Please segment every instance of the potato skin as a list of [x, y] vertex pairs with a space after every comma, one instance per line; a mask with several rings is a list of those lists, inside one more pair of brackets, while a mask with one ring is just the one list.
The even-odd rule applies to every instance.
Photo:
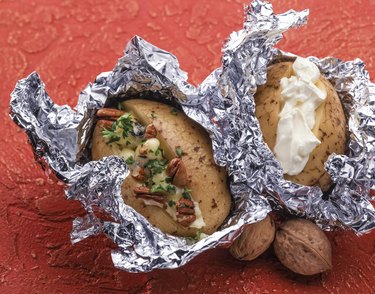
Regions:
[[[309, 159], [303, 171], [299, 174], [294, 176], [284, 175], [285, 179], [289, 180], [296, 183], [309, 186], [319, 186], [323, 191], [327, 191], [331, 184], [331, 179], [324, 168], [324, 164], [330, 154], [334, 153], [339, 154], [344, 154], [346, 146], [346, 120], [343, 108], [340, 100], [333, 86], [321, 75], [319, 82], [325, 86], [327, 92], [327, 96], [324, 102], [320, 105], [316, 111], [316, 121], [313, 133], [321, 142], [310, 154]], [[282, 108], [280, 80], [284, 77], [290, 77], [293, 73], [292, 62], [281, 62], [269, 66], [267, 73], [267, 80], [266, 84], [259, 87], [255, 95], [256, 113], [263, 135], [265, 141], [272, 151], [276, 143], [276, 134], [279, 118], [278, 116]]]
[[[200, 230], [206, 234], [211, 234], [217, 230], [229, 213], [231, 202], [231, 196], [227, 184], [227, 175], [225, 169], [216, 165], [213, 158], [211, 143], [208, 135], [204, 129], [180, 111], [174, 112], [171, 106], [148, 100], [132, 99], [123, 103], [126, 109], [132, 110], [137, 119], [144, 125], [152, 122], [158, 131], [159, 135], [173, 152], [178, 145], [183, 151], [182, 159], [185, 164], [188, 176], [188, 185], [192, 190], [192, 198], [198, 202], [206, 225]], [[122, 190], [124, 201], [149, 220], [151, 224], [159, 228], [166, 233], [181, 236], [195, 236], [197, 229], [193, 228], [187, 228], [179, 224], [162, 208], [154, 206], [146, 206], [141, 199], [136, 199], [133, 190], [140, 183], [128, 176], [123, 183]], [[106, 143], [101, 134], [101, 129], [97, 124], [93, 135], [92, 158], [96, 160], [115, 153], [110, 146]], [[169, 161], [171, 156], [168, 151], [166, 156]]]

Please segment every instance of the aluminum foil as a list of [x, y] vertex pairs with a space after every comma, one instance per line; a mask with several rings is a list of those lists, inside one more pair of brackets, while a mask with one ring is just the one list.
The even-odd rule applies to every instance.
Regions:
[[[197, 88], [187, 83], [187, 74], [180, 69], [176, 57], [136, 36], [128, 43], [124, 55], [111, 72], [102, 73], [81, 92], [75, 109], [54, 104], [46, 92], [41, 78], [36, 72], [18, 82], [11, 96], [10, 106], [12, 119], [27, 133], [36, 158], [43, 166], [52, 170], [66, 185], [67, 198], [81, 201], [87, 212], [86, 216], [74, 220], [71, 238], [74, 243], [96, 234], [104, 233], [119, 246], [111, 253], [115, 267], [131, 272], [144, 272], [159, 268], [173, 268], [181, 266], [202, 252], [213, 247], [229, 245], [235, 237], [239, 235], [245, 225], [261, 220], [273, 209], [312, 219], [324, 228], [329, 229], [339, 226], [352, 229], [359, 234], [371, 230], [374, 226], [374, 210], [367, 195], [370, 186], [374, 186], [375, 122], [375, 90], [361, 61], [345, 62], [332, 58], [318, 59], [310, 58], [334, 84], [342, 99], [349, 117], [348, 129], [351, 134], [348, 155], [330, 156], [326, 166], [336, 185], [331, 194], [324, 199], [319, 188], [302, 186], [283, 180], [281, 167], [263, 140], [259, 125], [254, 115], [254, 94], [258, 85], [266, 82], [266, 66], [277, 58], [290, 58], [292, 54], [278, 50], [274, 46], [288, 29], [306, 24], [308, 11], [296, 12], [292, 10], [276, 16], [269, 3], [257, 0], [246, 8], [246, 18], [243, 29], [232, 34], [223, 48], [222, 66], [216, 70]], [[218, 165], [225, 166], [228, 172], [234, 205], [229, 217], [218, 231], [197, 242], [165, 234], [149, 224], [146, 219], [124, 203], [121, 194], [121, 182], [128, 176], [129, 171], [123, 159], [113, 156], [97, 161], [90, 161], [90, 141], [97, 109], [134, 96], [177, 104], [191, 118], [203, 126], [209, 133], [212, 140], [215, 160]]]

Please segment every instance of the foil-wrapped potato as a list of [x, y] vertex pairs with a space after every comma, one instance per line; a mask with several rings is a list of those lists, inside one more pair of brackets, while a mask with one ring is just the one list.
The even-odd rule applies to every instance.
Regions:
[[97, 115], [99, 120], [94, 130], [92, 145], [92, 159], [97, 160], [108, 155], [117, 155], [123, 157], [130, 168], [130, 175], [125, 180], [122, 187], [122, 193], [125, 203], [131, 206], [138, 212], [147, 218], [151, 224], [159, 228], [164, 232], [172, 235], [194, 237], [199, 232], [206, 234], [211, 234], [217, 230], [229, 213], [231, 202], [231, 198], [227, 183], [227, 175], [225, 169], [216, 165], [213, 158], [211, 143], [208, 135], [204, 129], [180, 111], [168, 105], [153, 101], [138, 99], [133, 99], [121, 103], [121, 110], [113, 109], [103, 109], [98, 111]]
[[[312, 112], [315, 117], [315, 123], [311, 129], [312, 134], [321, 142], [307, 155], [306, 163], [301, 172], [291, 175], [284, 173], [285, 179], [304, 185], [313, 186], [319, 186], [323, 191], [327, 191], [331, 185], [331, 181], [330, 177], [324, 168], [324, 164], [330, 154], [334, 153], [341, 154], [345, 153], [346, 141], [346, 119], [341, 102], [333, 86], [318, 72], [318, 76], [314, 85], [306, 82], [306, 91], [310, 91], [309, 86], [316, 86], [318, 93], [326, 93], [326, 99]], [[292, 62], [280, 62], [269, 66], [267, 72], [267, 83], [259, 87], [255, 95], [256, 113], [263, 135], [265, 141], [274, 154], [277, 142], [277, 135], [280, 119], [280, 114], [283, 110], [285, 102], [282, 95], [283, 91], [288, 92], [288, 89], [282, 89], [283, 79], [289, 79], [296, 73]], [[293, 125], [290, 125], [290, 133], [297, 133], [300, 124], [293, 121]], [[301, 89], [297, 88], [296, 95], [300, 94]], [[292, 148], [294, 143], [283, 144], [288, 148], [287, 144], [291, 144]], [[288, 80], [285, 81], [286, 85], [288, 87]]]

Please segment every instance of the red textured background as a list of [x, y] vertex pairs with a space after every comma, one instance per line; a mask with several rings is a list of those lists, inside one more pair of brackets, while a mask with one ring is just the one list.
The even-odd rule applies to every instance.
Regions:
[[[357, 239], [352, 232], [335, 232], [329, 234], [333, 247], [333, 269], [330, 273], [308, 278], [302, 278], [284, 269], [275, 258], [271, 250], [252, 263], [244, 263], [234, 260], [225, 249], [217, 249], [203, 254], [184, 267], [174, 270], [157, 270], [151, 273], [131, 274], [114, 269], [110, 257], [111, 242], [102, 236], [88, 239], [76, 245], [71, 245], [69, 238], [73, 218], [83, 213], [79, 204], [64, 199], [63, 187], [52, 178], [48, 178], [34, 161], [30, 146], [26, 142], [26, 136], [8, 118], [9, 96], [17, 80], [36, 70], [40, 73], [52, 98], [59, 104], [75, 105], [79, 92], [101, 72], [111, 70], [122, 53], [125, 43], [136, 33], [150, 42], [175, 54], [184, 70], [188, 71], [191, 83], [198, 84], [214, 69], [220, 65], [220, 50], [225, 37], [242, 26], [244, 0], [117, 0], [113, 1], [75, 0], [0, 0], [0, 103], [0, 293], [182, 293], [375, 293], [375, 232]], [[310, 21], [306, 27], [288, 32], [279, 47], [303, 56], [312, 55], [320, 57], [331, 55], [347, 60], [359, 57], [365, 61], [371, 76], [375, 76], [374, 58], [375, 48], [374, 16], [375, 12], [375, 1], [314, 0], [302, 1], [285, 0], [274, 1], [275, 11], [282, 12], [291, 8], [297, 9], [310, 8]]]

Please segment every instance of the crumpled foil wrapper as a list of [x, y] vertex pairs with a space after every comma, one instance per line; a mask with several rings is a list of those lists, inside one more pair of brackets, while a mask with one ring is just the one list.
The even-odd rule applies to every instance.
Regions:
[[[82, 91], [75, 109], [54, 104], [46, 92], [45, 86], [36, 72], [18, 82], [11, 96], [10, 106], [12, 119], [26, 131], [36, 158], [43, 166], [52, 170], [66, 185], [67, 198], [81, 201], [87, 212], [87, 216], [74, 219], [71, 239], [74, 243], [96, 234], [104, 233], [119, 247], [111, 253], [115, 267], [131, 272], [144, 272], [159, 268], [175, 268], [181, 266], [203, 251], [218, 246], [228, 246], [242, 231], [245, 225], [262, 220], [272, 209], [311, 219], [327, 230], [338, 226], [352, 229], [359, 234], [371, 230], [375, 225], [375, 213], [368, 196], [369, 188], [374, 185], [375, 163], [375, 87], [370, 81], [362, 61], [345, 62], [332, 58], [319, 59], [312, 57], [308, 58], [318, 65], [324, 74], [334, 85], [342, 100], [349, 118], [348, 127], [350, 134], [349, 151], [347, 155], [331, 155], [325, 166], [336, 184], [332, 192], [324, 198], [320, 188], [297, 185], [283, 179], [281, 167], [263, 140], [255, 112], [253, 96], [258, 85], [266, 83], [266, 66], [277, 58], [292, 58], [293, 54], [280, 51], [274, 47], [288, 29], [306, 24], [308, 11], [296, 12], [292, 10], [280, 15], [274, 15], [271, 3], [255, 0], [246, 9], [246, 19], [242, 30], [232, 33], [223, 49], [223, 65], [215, 71], [197, 88], [187, 83], [187, 74], [181, 70], [175, 56], [154, 46], [137, 36], [128, 43], [124, 55], [111, 72], [102, 73]], [[121, 182], [129, 175], [129, 169], [120, 157], [111, 156], [98, 161], [90, 161], [90, 140], [95, 121], [96, 110], [124, 99], [135, 96], [177, 105], [191, 118], [203, 126], [210, 133], [216, 163], [227, 168], [234, 205], [229, 217], [217, 232], [197, 242], [165, 234], [149, 224], [146, 219], [124, 203], [121, 194]], [[106, 215], [105, 221], [98, 217], [98, 213]]]

